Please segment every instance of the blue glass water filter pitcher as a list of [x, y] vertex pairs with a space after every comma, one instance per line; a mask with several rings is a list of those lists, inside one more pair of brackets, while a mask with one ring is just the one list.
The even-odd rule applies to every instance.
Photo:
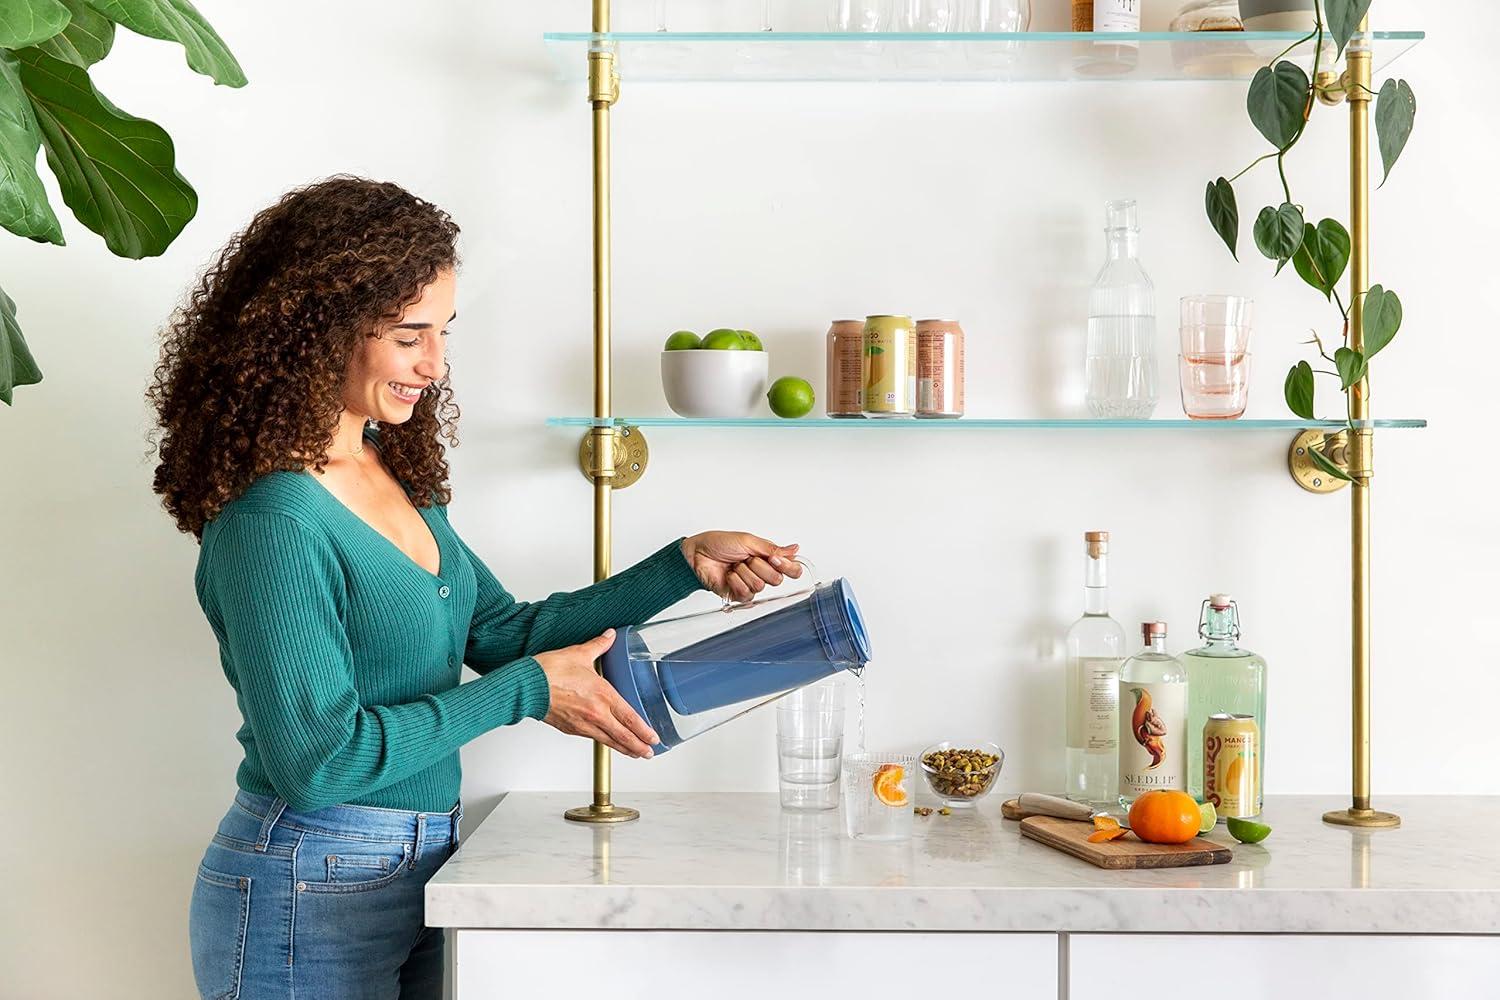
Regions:
[[800, 579], [786, 577], [781, 585], [765, 589], [758, 598], [747, 604], [729, 602], [719, 609], [620, 629], [603, 659], [603, 676], [654, 729], [662, 741], [652, 749], [658, 754], [785, 694], [845, 669], [859, 674], [871, 656], [865, 625], [851, 586], [844, 578], [818, 583], [813, 565], [799, 559], [805, 569]]

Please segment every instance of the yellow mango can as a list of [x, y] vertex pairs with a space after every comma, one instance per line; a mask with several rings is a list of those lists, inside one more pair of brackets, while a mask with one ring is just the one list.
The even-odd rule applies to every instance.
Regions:
[[1204, 727], [1203, 788], [1205, 798], [1214, 805], [1220, 818], [1254, 818], [1261, 814], [1263, 790], [1259, 787], [1261, 736], [1255, 719], [1252, 715], [1215, 714], [1210, 716]]

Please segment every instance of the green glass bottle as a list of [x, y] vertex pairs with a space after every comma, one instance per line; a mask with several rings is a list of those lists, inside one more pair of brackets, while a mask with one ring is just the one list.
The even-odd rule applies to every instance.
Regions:
[[1188, 676], [1189, 792], [1200, 802], [1205, 800], [1203, 768], [1203, 729], [1210, 715], [1221, 713], [1253, 716], [1259, 731], [1259, 751], [1256, 755], [1257, 788], [1264, 789], [1263, 776], [1266, 733], [1266, 664], [1263, 658], [1238, 646], [1240, 627], [1237, 605], [1227, 594], [1214, 594], [1204, 601], [1200, 615], [1199, 635], [1206, 641], [1203, 646], [1180, 654]]

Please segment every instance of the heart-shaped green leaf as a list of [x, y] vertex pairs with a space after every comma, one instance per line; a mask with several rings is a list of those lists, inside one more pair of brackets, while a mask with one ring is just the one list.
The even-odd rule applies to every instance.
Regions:
[[1301, 211], [1294, 205], [1285, 202], [1278, 209], [1268, 206], [1261, 211], [1254, 226], [1254, 234], [1257, 246], [1266, 257], [1277, 261], [1277, 274], [1302, 246], [1306, 227]]
[[1315, 227], [1310, 224], [1305, 225], [1303, 244], [1294, 257], [1293, 262], [1298, 274], [1310, 285], [1324, 294], [1326, 299], [1331, 299], [1332, 293], [1346, 269], [1351, 250], [1350, 236], [1343, 226], [1334, 219], [1324, 219]]
[[1334, 353], [1334, 361], [1340, 377], [1342, 388], [1347, 389], [1361, 381], [1365, 376], [1367, 364], [1366, 359], [1362, 353], [1346, 347], [1339, 347]]
[[72, 15], [71, 20], [61, 34], [40, 43], [36, 47], [55, 58], [85, 68], [103, 59], [110, 51], [114, 37], [114, 23], [81, 0], [62, 0]]
[[0, 51], [0, 225], [20, 236], [61, 245], [64, 241], [59, 221], [52, 210], [36, 166], [42, 136], [20, 78], [14, 56], [9, 51]]
[[1272, 68], [1262, 67], [1255, 75], [1248, 90], [1247, 109], [1253, 124], [1269, 142], [1279, 150], [1285, 149], [1296, 137], [1303, 123], [1309, 95], [1310, 84], [1306, 73], [1294, 63], [1282, 60]]
[[1377, 97], [1375, 120], [1378, 142], [1384, 170], [1382, 186], [1399, 158], [1413, 130], [1416, 111], [1415, 94], [1405, 80], [1388, 79], [1382, 87]]
[[1348, 482], [1354, 481], [1344, 470], [1340, 468], [1329, 459], [1318, 448], [1308, 450], [1308, 455], [1321, 471], [1337, 479]]
[[70, 11], [58, 0], [0, 0], [0, 48], [15, 49], [29, 46], [53, 37], [64, 30], [69, 21]]
[[194, 71], [212, 78], [216, 83], [234, 87], [244, 86], [246, 80], [243, 71], [219, 35], [187, 0], [86, 0], [90, 4], [111, 20], [141, 35], [179, 43], [184, 47], [188, 64]]
[[26, 344], [16, 319], [15, 304], [4, 291], [0, 289], [0, 401], [12, 405], [12, 389], [17, 386], [34, 384], [42, 381], [42, 376], [33, 359]]
[[196, 212], [197, 194], [174, 167], [172, 140], [157, 124], [123, 113], [95, 90], [85, 70], [31, 48], [16, 52], [22, 81], [38, 120], [49, 163], [59, 182], [65, 202], [84, 225], [103, 236], [110, 250], [123, 257], [137, 258], [161, 254]]
[[1367, 359], [1371, 359], [1389, 344], [1399, 329], [1402, 321], [1402, 304], [1394, 291], [1388, 291], [1378, 284], [1370, 288], [1364, 299], [1362, 316], [1363, 352]]
[[1337, 45], [1337, 51], [1340, 56], [1350, 39], [1357, 32], [1371, 5], [1372, 0], [1325, 0], [1324, 5], [1330, 31]]
[[1314, 419], [1314, 374], [1312, 368], [1305, 360], [1290, 368], [1284, 384], [1284, 396], [1288, 406], [1295, 415], [1309, 420]]
[[1233, 257], [1237, 260], [1237, 245], [1239, 222], [1235, 192], [1232, 185], [1227, 179], [1221, 177], [1207, 185], [1206, 198], [1206, 212], [1213, 228], [1231, 251]]

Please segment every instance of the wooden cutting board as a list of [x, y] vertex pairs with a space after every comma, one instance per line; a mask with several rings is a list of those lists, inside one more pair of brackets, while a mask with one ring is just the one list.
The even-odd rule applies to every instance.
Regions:
[[1089, 843], [1086, 838], [1095, 830], [1091, 823], [1039, 815], [1023, 818], [1020, 823], [1022, 835], [1072, 855], [1104, 869], [1144, 869], [1224, 864], [1233, 858], [1230, 849], [1199, 837], [1181, 845], [1165, 845], [1144, 843], [1131, 835], [1109, 842]]

